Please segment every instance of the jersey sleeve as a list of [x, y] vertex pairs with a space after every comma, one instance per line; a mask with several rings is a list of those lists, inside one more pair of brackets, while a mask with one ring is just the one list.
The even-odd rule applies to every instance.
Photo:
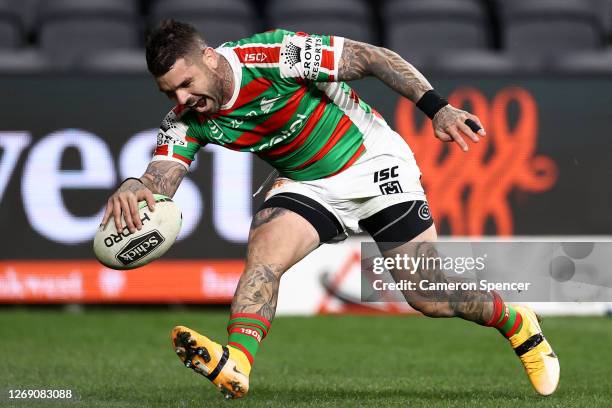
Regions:
[[193, 160], [200, 147], [205, 144], [196, 136], [194, 127], [190, 125], [189, 117], [182, 115], [181, 107], [177, 106], [168, 113], [161, 123], [157, 136], [157, 144], [152, 161], [167, 160], [178, 162], [188, 168]]
[[345, 38], [336, 36], [308, 34], [304, 33], [294, 33], [285, 31], [280, 45], [279, 68], [281, 77], [286, 78], [301, 78], [307, 80], [319, 82], [328, 82], [335, 81], [338, 75], [338, 68]]
[[273, 79], [298, 79], [321, 82], [329, 82], [334, 81], [338, 74], [338, 67], [344, 43], [344, 37], [310, 34], [279, 29], [263, 33], [257, 34], [249, 38], [230, 44], [238, 56], [240, 62], [246, 67], [259, 71], [261, 75]]

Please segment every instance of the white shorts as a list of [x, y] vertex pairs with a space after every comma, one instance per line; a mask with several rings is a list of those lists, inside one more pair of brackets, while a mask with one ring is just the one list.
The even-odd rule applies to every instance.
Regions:
[[403, 202], [420, 200], [427, 201], [420, 180], [421, 174], [410, 148], [400, 135], [388, 127], [380, 127], [384, 129], [364, 140], [366, 150], [358, 160], [346, 170], [331, 177], [309, 181], [297, 181], [282, 177], [277, 178], [266, 196], [266, 200], [279, 193], [292, 193], [304, 195], [318, 202], [337, 217], [346, 232], [355, 233], [363, 232], [358, 222], [390, 206]]

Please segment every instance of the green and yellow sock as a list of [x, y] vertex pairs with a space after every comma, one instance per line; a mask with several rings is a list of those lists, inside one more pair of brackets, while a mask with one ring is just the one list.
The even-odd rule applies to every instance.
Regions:
[[486, 326], [494, 327], [498, 329], [503, 336], [509, 338], [519, 331], [522, 326], [522, 316], [518, 313], [514, 307], [505, 304], [499, 295], [495, 291], [492, 292], [494, 310], [491, 319], [487, 322]]
[[231, 315], [228, 324], [227, 329], [229, 336], [228, 341], [228, 345], [237, 348], [245, 354], [252, 366], [255, 355], [261, 342], [266, 335], [270, 327], [270, 322], [260, 315], [248, 313], [237, 313]]

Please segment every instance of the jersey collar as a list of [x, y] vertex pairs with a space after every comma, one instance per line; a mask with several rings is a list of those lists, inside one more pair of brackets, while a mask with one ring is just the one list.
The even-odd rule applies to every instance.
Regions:
[[234, 87], [232, 96], [227, 104], [222, 105], [219, 109], [224, 110], [231, 109], [238, 97], [240, 91], [242, 78], [242, 72], [238, 58], [235, 52], [231, 48], [223, 47], [219, 47], [214, 50], [219, 53], [225, 57], [229, 63], [234, 77]]

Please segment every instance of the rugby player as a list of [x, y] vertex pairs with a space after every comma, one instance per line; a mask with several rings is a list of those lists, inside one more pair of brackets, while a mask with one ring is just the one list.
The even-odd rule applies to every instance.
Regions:
[[[131, 233], [141, 228], [137, 202], [145, 199], [153, 207], [153, 192], [173, 197], [198, 150], [209, 142], [235, 150], [254, 153], [280, 173], [253, 219], [249, 233], [246, 265], [233, 298], [227, 330], [229, 335], [227, 345], [220, 344], [189, 328], [179, 325], [171, 331], [172, 345], [183, 364], [208, 378], [229, 398], [243, 397], [249, 389], [249, 375], [261, 341], [267, 336], [275, 311], [282, 274], [323, 243], [342, 241], [349, 233], [369, 232], [386, 256], [410, 252], [435, 250], [431, 243], [438, 239], [420, 180], [420, 172], [410, 148], [374, 109], [356, 95], [347, 82], [371, 76], [413, 102], [431, 118], [437, 139], [456, 143], [467, 152], [466, 138], [476, 143], [486, 133], [476, 116], [447, 104], [419, 71], [391, 50], [345, 38], [274, 30], [211, 48], [191, 25], [168, 20], [150, 34], [146, 47], [147, 66], [161, 92], [177, 104], [161, 122], [155, 153], [143, 176], [125, 180], [107, 202], [103, 225], [112, 217], [118, 229], [122, 229], [122, 214]], [[535, 313], [526, 307], [508, 305], [494, 292], [462, 291], [433, 299], [418, 298], [412, 293], [403, 293], [410, 305], [428, 317], [458, 317], [498, 329], [519, 357], [535, 390], [542, 395], [552, 394], [558, 384], [559, 362], [542, 332]], [[432, 271], [421, 269], [409, 279], [445, 279]]]

